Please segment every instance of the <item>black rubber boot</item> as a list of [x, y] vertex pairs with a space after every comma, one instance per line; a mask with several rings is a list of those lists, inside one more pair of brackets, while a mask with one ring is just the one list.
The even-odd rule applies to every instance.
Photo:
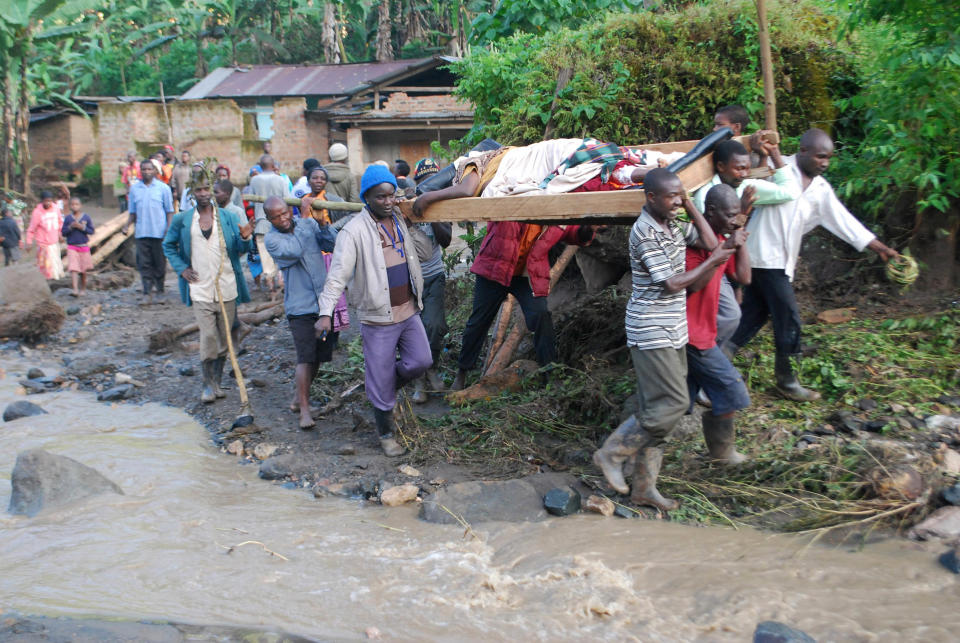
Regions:
[[222, 398], [226, 397], [226, 392], [221, 386], [226, 357], [221, 356], [214, 360], [213, 361], [213, 378], [212, 382], [214, 394], [218, 398]]
[[800, 358], [799, 354], [793, 355], [777, 352], [775, 358], [775, 364], [776, 386], [781, 395], [787, 399], [800, 402], [807, 402], [817, 400], [821, 397], [818, 392], [805, 388], [799, 383], [791, 362], [791, 358]]
[[203, 387], [201, 395], [201, 402], [208, 404], [214, 402], [216, 398], [214, 386], [214, 378], [215, 360], [202, 360], [201, 367], [202, 367]]
[[396, 424], [393, 409], [386, 411], [378, 409], [374, 406], [374, 414], [381, 447], [386, 455], [392, 457], [403, 455], [406, 450], [395, 440]]
[[701, 417], [704, 438], [707, 445], [710, 458], [720, 463], [732, 465], [740, 464], [747, 460], [746, 456], [737, 452], [735, 448], [734, 429], [734, 416], [724, 417], [717, 417], [708, 412], [704, 412]]
[[636, 454], [641, 447], [650, 441], [650, 437], [638, 422], [635, 416], [631, 415], [628, 419], [619, 425], [615, 430], [605, 441], [602, 447], [593, 454], [593, 461], [601, 470], [608, 483], [618, 492], [624, 494], [629, 493], [630, 489], [625, 480], [623, 471], [624, 465], [630, 457]]
[[661, 447], [645, 447], [636, 459], [633, 478], [633, 491], [631, 495], [631, 501], [639, 505], [652, 506], [665, 512], [673, 511], [679, 507], [679, 501], [663, 496], [656, 487], [656, 483], [662, 463], [663, 451]]

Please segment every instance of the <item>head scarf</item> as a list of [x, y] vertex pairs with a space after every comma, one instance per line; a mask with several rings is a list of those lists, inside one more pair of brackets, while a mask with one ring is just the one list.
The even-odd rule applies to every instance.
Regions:
[[414, 173], [414, 180], [418, 183], [422, 180], [430, 176], [439, 172], [439, 166], [434, 159], [428, 157], [421, 159], [416, 163]]

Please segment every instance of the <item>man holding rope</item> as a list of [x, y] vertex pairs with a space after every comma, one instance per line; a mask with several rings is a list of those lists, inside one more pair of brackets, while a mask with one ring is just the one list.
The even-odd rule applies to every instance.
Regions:
[[179, 277], [180, 294], [184, 304], [193, 307], [199, 329], [203, 382], [201, 401], [208, 404], [226, 395], [220, 385], [228, 348], [225, 328], [233, 328], [237, 303], [250, 302], [250, 297], [240, 264], [240, 256], [252, 248], [253, 227], [236, 214], [217, 207], [212, 200], [212, 173], [201, 165], [199, 171], [195, 173], [191, 188], [197, 207], [175, 215], [163, 241], [164, 254]]

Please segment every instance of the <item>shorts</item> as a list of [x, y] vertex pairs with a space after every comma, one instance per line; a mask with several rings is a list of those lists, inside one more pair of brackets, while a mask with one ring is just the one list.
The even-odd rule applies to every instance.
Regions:
[[687, 379], [690, 399], [694, 401], [698, 389], [703, 389], [712, 404], [712, 414], [716, 416], [725, 415], [750, 406], [750, 399], [747, 389], [740, 373], [716, 345], [709, 349], [701, 350], [688, 344], [686, 348], [688, 371]]
[[332, 361], [333, 352], [337, 345], [338, 332], [328, 332], [325, 342], [316, 337], [315, 324], [320, 317], [317, 313], [305, 315], [291, 315], [287, 317], [289, 326], [293, 336], [297, 357], [297, 364], [309, 363], [316, 364]]

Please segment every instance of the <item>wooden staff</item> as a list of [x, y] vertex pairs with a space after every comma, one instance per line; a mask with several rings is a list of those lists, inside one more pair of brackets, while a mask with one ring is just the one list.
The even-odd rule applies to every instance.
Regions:
[[758, 33], [761, 57], [765, 110], [765, 129], [777, 131], [776, 118], [776, 101], [769, 29], [765, 0], [756, 0], [758, 20]]
[[[321, 201], [315, 199], [311, 204], [312, 208], [318, 210], [323, 209], [358, 212], [362, 210], [364, 206], [359, 203], [341, 202]], [[256, 203], [264, 203], [268, 197], [252, 194], [243, 194], [242, 197], [245, 201]], [[296, 206], [302, 206], [302, 200], [292, 197], [287, 197], [282, 200], [289, 205]]]

